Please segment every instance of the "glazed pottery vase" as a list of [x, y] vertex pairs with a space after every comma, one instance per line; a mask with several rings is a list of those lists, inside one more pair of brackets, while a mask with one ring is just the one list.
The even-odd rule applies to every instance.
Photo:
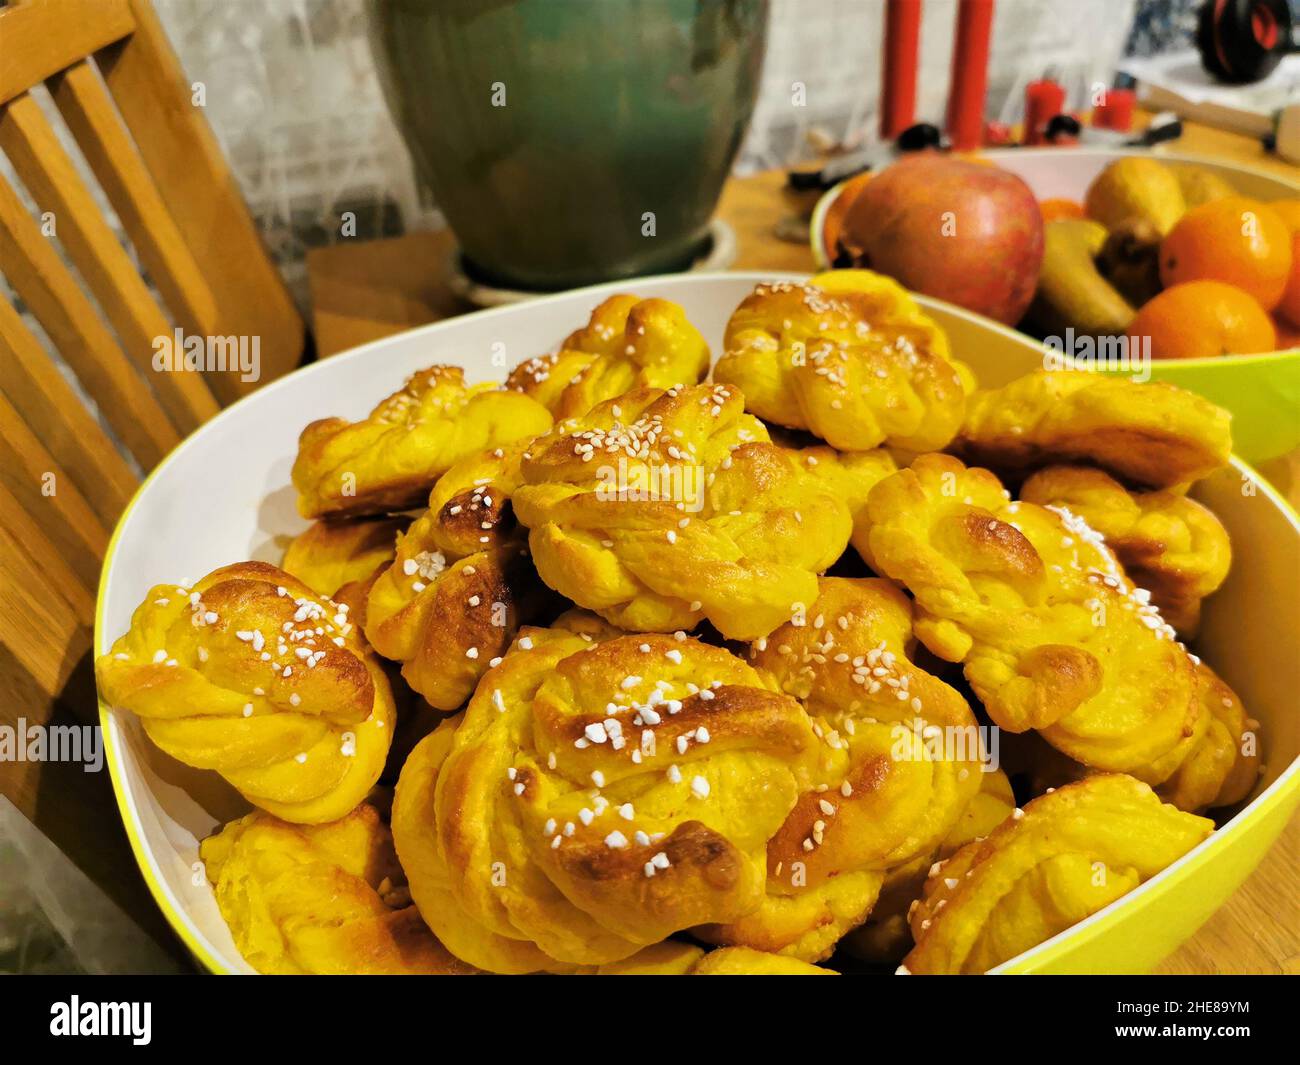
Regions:
[[466, 273], [488, 284], [542, 291], [687, 268], [708, 241], [709, 222], [754, 107], [765, 42], [768, 0], [370, 0], [372, 46], [389, 105], [426, 183], [460, 243]]

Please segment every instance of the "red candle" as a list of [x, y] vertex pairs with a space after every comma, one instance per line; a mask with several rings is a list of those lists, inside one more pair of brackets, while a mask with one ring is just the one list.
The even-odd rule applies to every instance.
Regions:
[[990, 0], [959, 0], [947, 120], [949, 136], [954, 150], [970, 151], [980, 147], [983, 127], [987, 79], [987, 67], [994, 1]]
[[1131, 131], [1135, 104], [1135, 92], [1130, 89], [1107, 89], [1102, 103], [1093, 109], [1092, 126], [1123, 132]]
[[1023, 140], [1026, 145], [1037, 145], [1043, 143], [1045, 127], [1052, 117], [1063, 112], [1065, 101], [1065, 89], [1054, 81], [1045, 79], [1028, 83], [1025, 90], [1025, 111]]
[[921, 0], [887, 0], [884, 35], [884, 67], [882, 79], [880, 132], [883, 139], [891, 140], [914, 123], [920, 22], [921, 16]]

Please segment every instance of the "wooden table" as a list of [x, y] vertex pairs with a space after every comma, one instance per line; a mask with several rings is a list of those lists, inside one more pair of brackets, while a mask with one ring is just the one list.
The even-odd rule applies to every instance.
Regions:
[[[453, 296], [446, 285], [448, 257], [454, 245], [450, 233], [415, 233], [390, 240], [330, 247], [309, 252], [308, 263], [318, 353], [323, 357], [372, 340], [473, 309]], [[1195, 936], [1161, 964], [1157, 972], [1171, 974], [1240, 973], [1300, 974], [1300, 915], [1283, 900], [1294, 899], [1300, 859], [1300, 816], [1294, 819], [1256, 871]], [[784, 172], [775, 171], [731, 180], [724, 189], [717, 214], [734, 228], [738, 244], [737, 269], [811, 272], [815, 266], [807, 244], [789, 243], [774, 236], [774, 224], [792, 210], [783, 198]], [[1258, 141], [1191, 124], [1173, 150], [1193, 154], [1216, 155], [1300, 181], [1300, 170], [1266, 153]], [[1265, 471], [1300, 506], [1299, 453]]]

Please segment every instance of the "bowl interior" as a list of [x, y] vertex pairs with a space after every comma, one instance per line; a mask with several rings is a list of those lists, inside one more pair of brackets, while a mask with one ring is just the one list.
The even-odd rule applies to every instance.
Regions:
[[[740, 273], [656, 278], [589, 288], [520, 305], [472, 314], [383, 340], [304, 368], [226, 409], [177, 448], [148, 478], [118, 525], [106, 556], [97, 606], [96, 651], [101, 654], [129, 624], [132, 612], [152, 584], [190, 582], [222, 564], [250, 558], [278, 563], [287, 540], [306, 526], [296, 512], [289, 474], [300, 429], [311, 419], [334, 414], [357, 419], [418, 369], [441, 361], [463, 365], [470, 380], [500, 379], [519, 360], [552, 349], [599, 301], [617, 290], [677, 300], [717, 352], [731, 310], [761, 279], [798, 279], [800, 275]], [[1300, 534], [1293, 515], [1267, 486], [1252, 489], [1245, 466], [1223, 471], [1196, 488], [1229, 527], [1237, 559], [1227, 585], [1208, 602], [1199, 649], [1238, 691], [1264, 727], [1268, 769], [1261, 786], [1269, 786], [1288, 770], [1300, 746], [1294, 707], [1300, 649], [1300, 600], [1276, 576], [1294, 571]], [[216, 972], [251, 972], [237, 953], [198, 861], [198, 841], [249, 807], [219, 777], [175, 763], [150, 745], [133, 716], [100, 705], [109, 765], [127, 831], [147, 881], [175, 929], [202, 963]], [[995, 386], [1041, 365], [1042, 349], [1021, 335], [946, 304], [921, 301], [949, 332], [954, 352], [973, 367], [983, 383]]]

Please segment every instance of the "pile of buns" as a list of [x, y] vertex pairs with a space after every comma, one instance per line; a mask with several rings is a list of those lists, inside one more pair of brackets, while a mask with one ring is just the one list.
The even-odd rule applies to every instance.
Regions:
[[912, 973], [982, 973], [1099, 910], [1183, 855], [1214, 830], [1204, 811], [1242, 801], [1258, 777], [1258, 737], [1238, 697], [1181, 642], [1194, 637], [1201, 601], [1226, 579], [1231, 549], [1223, 525], [1185, 492], [1230, 458], [1229, 416], [1203, 399], [1170, 386], [1077, 372], [1040, 372], [982, 391], [939, 329], [895, 283], [864, 271], [837, 271], [803, 284], [763, 283], [734, 310], [718, 363], [680, 308], [664, 300], [610, 297], [554, 352], [521, 363], [502, 386], [468, 383], [456, 366], [421, 370], [358, 423], [330, 417], [304, 428], [292, 477], [308, 527], [277, 566], [237, 561], [188, 586], [157, 585], [96, 670], [105, 700], [138, 716], [148, 737], [176, 760], [221, 774], [255, 809], [202, 843], [200, 857], [239, 950], [263, 973], [827, 973], [847, 962]]

